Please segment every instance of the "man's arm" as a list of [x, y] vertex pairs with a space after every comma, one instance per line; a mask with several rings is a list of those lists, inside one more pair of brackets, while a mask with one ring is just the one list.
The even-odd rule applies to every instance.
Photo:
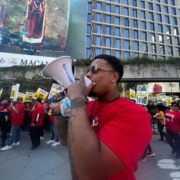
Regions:
[[[85, 94], [88, 94], [88, 89], [85, 87], [83, 78], [81, 76], [81, 82], [77, 81], [71, 85], [68, 89], [68, 96], [71, 101], [71, 114], [69, 118], [68, 125], [68, 133], [67, 142], [69, 154], [71, 169], [72, 179], [75, 180], [94, 180], [96, 179], [101, 180], [105, 180], [121, 172], [126, 168], [122, 161], [117, 156], [111, 149], [98, 139], [98, 137], [92, 128], [88, 118], [85, 100]], [[82, 82], [83, 84], [84, 87], [82, 87]]]
[[16, 106], [11, 105], [10, 106], [15, 113], [18, 114], [19, 114], [19, 111], [14, 107]]

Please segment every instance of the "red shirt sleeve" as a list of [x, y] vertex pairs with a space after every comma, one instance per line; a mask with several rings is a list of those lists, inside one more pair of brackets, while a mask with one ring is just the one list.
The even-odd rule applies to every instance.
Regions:
[[[136, 170], [138, 165], [138, 162], [142, 156], [145, 148], [150, 141], [151, 140], [152, 132], [151, 128], [149, 125], [149, 120], [150, 118], [148, 114], [145, 110], [139, 109], [134, 109], [130, 107], [126, 107], [119, 110], [119, 112], [111, 119], [106, 123], [103, 126], [98, 133], [98, 138], [106, 144], [121, 160], [127, 168], [132, 168], [132, 166], [135, 171]], [[133, 166], [135, 162], [136, 166]]]
[[16, 111], [22, 112], [20, 111], [24, 111], [24, 109], [25, 109], [23, 104], [19, 104], [21, 105], [14, 107], [18, 110]]

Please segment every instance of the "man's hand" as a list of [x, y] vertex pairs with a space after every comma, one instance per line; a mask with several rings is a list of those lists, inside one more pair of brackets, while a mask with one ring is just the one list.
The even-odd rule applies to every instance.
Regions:
[[35, 124], [33, 122], [32, 127], [35, 127]]
[[11, 103], [10, 106], [10, 108], [13, 108], [14, 107]]
[[[63, 101], [62, 100], [60, 101], [55, 103], [51, 103], [51, 108], [55, 113], [59, 113], [61, 110], [60, 109], [60, 105], [61, 105]], [[66, 98], [67, 96], [67, 95], [66, 91], [61, 91], [63, 92], [58, 93], [52, 97], [57, 100], [58, 100], [62, 99], [62, 95], [64, 94]]]
[[81, 74], [80, 81], [77, 81], [69, 86], [68, 88], [68, 92], [67, 95], [69, 99], [74, 99], [72, 98], [80, 97], [84, 99], [86, 98], [92, 89], [94, 87], [95, 83], [92, 83], [87, 87], [84, 80], [84, 76], [82, 75]]

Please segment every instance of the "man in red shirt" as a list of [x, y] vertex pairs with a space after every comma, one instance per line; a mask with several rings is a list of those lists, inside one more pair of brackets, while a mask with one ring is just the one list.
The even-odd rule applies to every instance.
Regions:
[[44, 111], [44, 107], [41, 103], [41, 99], [39, 98], [37, 98], [37, 100], [35, 102], [36, 107], [32, 115], [31, 125], [30, 130], [30, 137], [32, 142], [32, 146], [31, 150], [33, 150], [39, 147], [40, 143], [40, 135], [43, 127]]
[[[14, 107], [11, 103], [10, 107], [12, 108], [12, 125], [9, 140], [8, 138], [7, 145], [3, 148], [1, 148], [2, 151], [11, 149], [12, 147], [12, 145], [20, 145], [21, 126], [23, 124], [24, 114], [25, 107], [23, 103], [22, 102], [22, 97], [18, 97], [17, 99], [17, 103]], [[13, 144], [14, 139], [15, 141]]]
[[172, 149], [172, 152], [171, 156], [174, 156], [176, 161], [176, 162], [180, 162], [180, 112], [178, 111], [179, 107], [179, 103], [177, 102], [173, 102], [172, 101], [170, 110], [166, 112], [164, 117], [165, 117], [166, 132], [166, 136], [168, 144], [170, 145]]
[[[123, 66], [119, 60], [116, 57], [108, 55], [100, 55], [95, 57], [86, 75], [92, 82], [87, 88], [82, 75], [79, 80], [69, 86], [67, 91], [67, 95], [71, 102], [71, 113], [68, 122], [60, 115], [60, 105], [62, 102], [52, 104], [52, 113], [55, 117], [56, 128], [62, 145], [66, 145], [68, 146], [71, 169], [72, 179], [83, 179], [103, 180], [107, 179], [112, 180], [135, 180], [134, 172], [138, 169], [138, 163], [141, 158], [146, 147], [150, 141], [152, 136], [152, 131], [149, 125], [149, 118], [148, 114], [144, 108], [124, 98], [120, 98], [117, 88], [119, 82], [123, 75]], [[87, 105], [85, 100], [88, 95], [98, 98], [96, 100], [88, 102]], [[61, 93], [53, 97], [58, 100], [62, 98]]]

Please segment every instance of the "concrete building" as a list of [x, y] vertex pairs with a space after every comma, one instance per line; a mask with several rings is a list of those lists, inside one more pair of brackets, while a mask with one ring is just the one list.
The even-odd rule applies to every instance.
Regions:
[[119, 58], [126, 59], [130, 57], [140, 56], [147, 56], [155, 59], [159, 58], [166, 59], [170, 57], [175, 57], [180, 56], [179, 36], [180, 32], [180, 0], [88, 0], [87, 30], [86, 53], [87, 58], [103, 53], [104, 54], [110, 54], [115, 56]]

